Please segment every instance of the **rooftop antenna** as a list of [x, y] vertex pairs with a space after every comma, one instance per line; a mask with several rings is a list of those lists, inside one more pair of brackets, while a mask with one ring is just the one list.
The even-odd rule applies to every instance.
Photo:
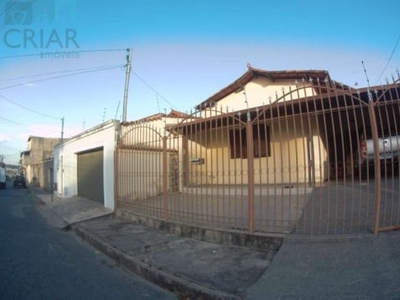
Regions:
[[156, 98], [157, 104], [158, 112], [161, 113], [159, 99], [158, 94], [156, 94]]
[[106, 108], [104, 108], [103, 113], [103, 117], [102, 122], [106, 121], [105, 120], [106, 112]]
[[64, 137], [64, 116], [61, 120], [62, 125], [61, 128], [61, 143], [63, 143]]
[[362, 62], [363, 68], [366, 78], [368, 86], [368, 90], [367, 88], [368, 94], [368, 99], [369, 101], [373, 101], [372, 96], [372, 94], [370, 90], [370, 83], [366, 69], [363, 60]]
[[363, 68], [366, 78], [368, 86], [368, 91], [370, 88], [370, 83], [366, 69], [364, 63], [364, 61], [360, 62], [362, 63]]

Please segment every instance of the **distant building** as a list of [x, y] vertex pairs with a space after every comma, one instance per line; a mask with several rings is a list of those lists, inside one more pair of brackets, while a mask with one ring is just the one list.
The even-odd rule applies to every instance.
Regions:
[[33, 136], [29, 136], [27, 143], [27, 150], [21, 152], [21, 163], [23, 170], [25, 176], [28, 184], [34, 185], [43, 188], [50, 188], [53, 168], [52, 167], [53, 154], [54, 150], [54, 146], [60, 143], [60, 138], [52, 138]]

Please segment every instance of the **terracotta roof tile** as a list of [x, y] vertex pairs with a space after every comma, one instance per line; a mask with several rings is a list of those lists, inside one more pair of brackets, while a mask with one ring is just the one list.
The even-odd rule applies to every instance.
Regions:
[[260, 69], [252, 67], [248, 64], [248, 69], [243, 75], [233, 82], [210, 97], [195, 107], [199, 110], [200, 109], [212, 105], [221, 100], [228, 95], [236, 91], [241, 88], [249, 82], [254, 78], [259, 77], [264, 77], [272, 79], [270, 80], [285, 79], [304, 79], [308, 80], [309, 78], [323, 80], [328, 79], [334, 87], [340, 83], [331, 80], [330, 77], [329, 72], [325, 70], [292, 70], [270, 71]]

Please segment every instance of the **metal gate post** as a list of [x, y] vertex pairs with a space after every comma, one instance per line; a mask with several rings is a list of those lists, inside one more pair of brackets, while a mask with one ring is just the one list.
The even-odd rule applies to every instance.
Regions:
[[250, 112], [247, 113], [246, 133], [247, 141], [246, 139], [247, 145], [247, 149], [248, 171], [248, 219], [249, 233], [253, 233], [255, 229], [254, 226], [254, 169], [254, 149], [253, 132], [253, 128], [250, 116]]
[[119, 155], [118, 157], [119, 152], [119, 148], [117, 145], [114, 149], [114, 211], [117, 211], [118, 207], [118, 201], [117, 201], [119, 193]]
[[375, 235], [379, 232], [380, 211], [380, 204], [381, 176], [380, 178], [381, 171], [379, 151], [379, 140], [375, 110], [374, 103], [372, 99], [371, 91], [368, 91], [369, 100], [368, 105], [370, 119], [371, 125], [373, 142], [374, 154], [374, 160], [375, 182], [375, 207], [374, 224], [374, 228], [373, 230]]
[[167, 137], [163, 137], [163, 164], [162, 177], [163, 193], [162, 200], [163, 198], [162, 204], [163, 202], [163, 216], [164, 220], [168, 220], [169, 219], [168, 208], [168, 174], [167, 165], [168, 167], [167, 160]]

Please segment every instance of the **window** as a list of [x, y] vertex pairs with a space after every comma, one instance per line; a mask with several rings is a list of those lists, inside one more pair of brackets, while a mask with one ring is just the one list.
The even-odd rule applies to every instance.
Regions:
[[[270, 156], [270, 130], [268, 125], [262, 124], [256, 124], [252, 126], [253, 130], [253, 152], [255, 158], [266, 157]], [[229, 134], [230, 142], [230, 155], [231, 159], [238, 158], [247, 158], [247, 139], [246, 128], [242, 128], [244, 129], [230, 130]]]

